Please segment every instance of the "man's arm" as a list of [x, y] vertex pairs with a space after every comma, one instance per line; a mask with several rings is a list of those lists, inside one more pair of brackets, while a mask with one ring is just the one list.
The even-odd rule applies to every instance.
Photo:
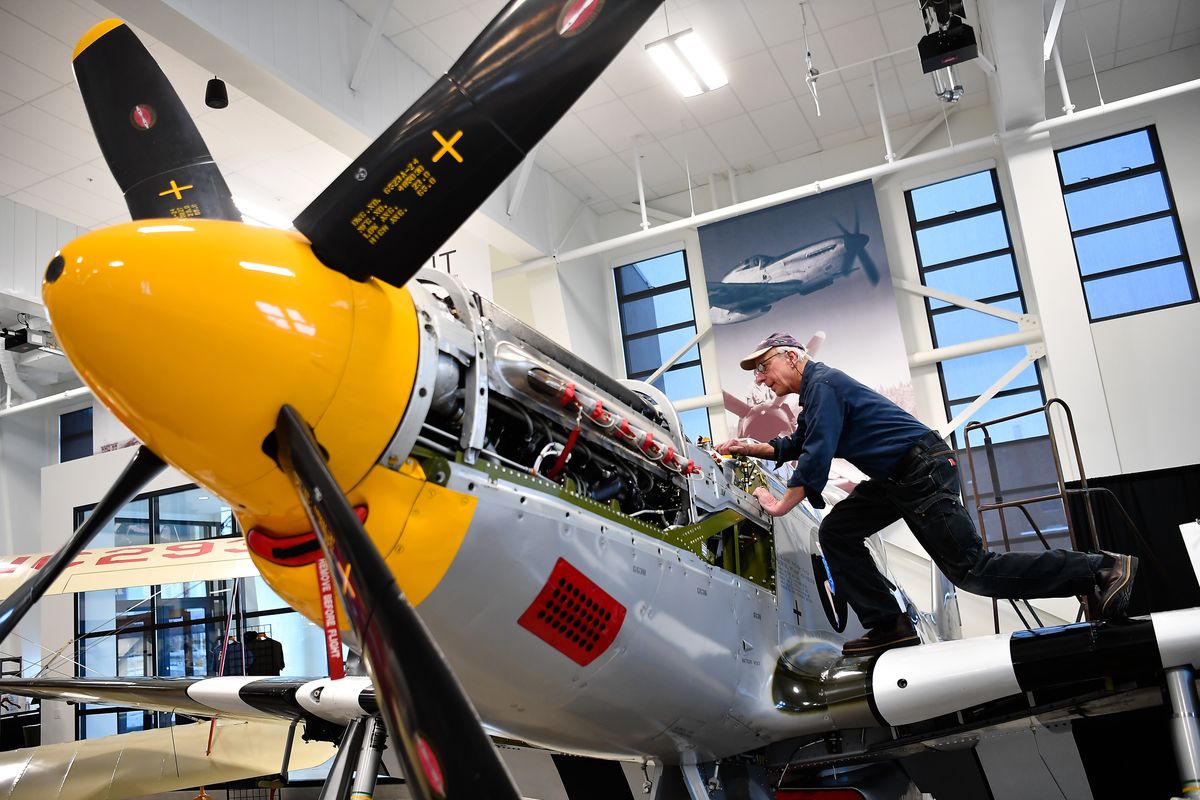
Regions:
[[760, 503], [767, 514], [773, 517], [782, 516], [796, 507], [805, 497], [806, 492], [803, 486], [789, 487], [782, 499], [776, 500], [767, 488], [761, 486], [753, 492], [754, 496]]

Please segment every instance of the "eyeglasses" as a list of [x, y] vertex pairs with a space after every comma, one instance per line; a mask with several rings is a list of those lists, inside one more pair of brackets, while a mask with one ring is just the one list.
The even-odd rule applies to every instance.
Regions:
[[765, 373], [767, 368], [767, 362], [776, 357], [787, 354], [784, 352], [779, 352], [772, 355], [755, 365], [753, 370], [755, 374], [760, 375]]

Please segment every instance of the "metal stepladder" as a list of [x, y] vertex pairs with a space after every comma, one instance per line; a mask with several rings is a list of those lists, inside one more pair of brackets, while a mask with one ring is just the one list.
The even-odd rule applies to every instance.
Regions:
[[[1030, 505], [1057, 500], [1063, 504], [1067, 532], [1071, 548], [1079, 550], [1079, 532], [1073, 521], [1068, 497], [1075, 494], [1082, 498], [1087, 519], [1086, 546], [1094, 551], [1099, 549], [1093, 500], [1098, 493], [1109, 497], [1127, 526], [1150, 552], [1138, 529], [1116, 497], [1108, 488], [1088, 488], [1071, 411], [1065, 402], [1053, 397], [1040, 407], [987, 421], [969, 423], [964, 429], [964, 442], [979, 533], [985, 548], [990, 549], [986, 530], [985, 513], [997, 510], [1004, 550], [1012, 550], [1004, 509], [1018, 508], [1045, 549], [1051, 548], [1029, 510]], [[1039, 413], [1044, 416], [1054, 463], [1057, 492], [1022, 499], [1005, 501], [989, 427]], [[1166, 693], [1172, 706], [1171, 733], [1185, 798], [1200, 798], [1200, 723], [1195, 671], [1189, 666], [1177, 666], [1165, 670], [1164, 678]], [[1059, 406], [1065, 417], [1076, 468], [1079, 476], [1079, 488], [1068, 488], [1064, 479], [1057, 438], [1050, 409]], [[991, 483], [992, 497], [991, 502], [981, 502], [970, 437], [975, 430], [983, 431], [983, 446]], [[1029, 625], [1016, 600], [1008, 600], [1027, 630]], [[1020, 600], [1040, 628], [1043, 624], [1027, 600]], [[992, 599], [995, 632], [999, 633], [998, 602]], [[1084, 618], [1087, 607], [1087, 599], [1081, 601], [1076, 623]]]

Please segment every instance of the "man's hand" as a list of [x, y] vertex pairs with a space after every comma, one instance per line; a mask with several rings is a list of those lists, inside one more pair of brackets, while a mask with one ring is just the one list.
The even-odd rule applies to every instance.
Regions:
[[764, 487], [759, 487], [753, 492], [753, 496], [757, 499], [764, 510], [769, 516], [776, 517], [782, 516], [790, 511], [804, 499], [805, 491], [803, 487], [797, 487], [789, 488], [781, 500], [776, 500], [769, 490]]
[[764, 458], [774, 456], [774, 447], [767, 443], [751, 442], [736, 438], [732, 438], [716, 446], [717, 452], [723, 455], [741, 455]]

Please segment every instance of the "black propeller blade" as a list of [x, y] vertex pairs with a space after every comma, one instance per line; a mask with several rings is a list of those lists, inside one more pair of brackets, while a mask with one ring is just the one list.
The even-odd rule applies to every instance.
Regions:
[[241, 216], [232, 200], [231, 193], [188, 112], [156, 62], [129, 27], [114, 18], [94, 26], [77, 45], [73, 61], [75, 76], [102, 153], [122, 191], [133, 219], [202, 217], [240, 221]]
[[857, 253], [865, 273], [872, 285], [878, 284], [881, 276], [875, 263], [867, 251], [865, 245]]
[[520, 796], [507, 770], [483, 728], [476, 713], [442, 655], [375, 548], [331, 473], [307, 424], [291, 406], [284, 405], [277, 419], [278, 464], [296, 487], [304, 503], [352, 625], [358, 637], [376, 687], [381, 711], [393, 737], [399, 743], [409, 791], [422, 800], [442, 798], [501, 798], [514, 800]]
[[467, 49], [455, 64], [296, 218], [294, 227], [308, 237], [317, 256], [328, 266], [358, 280], [373, 276], [397, 286], [404, 284], [496, 188], [595, 79], [657, 7], [662, 0], [513, 0]]
[[69, 564], [87, 545], [98, 531], [111, 521], [120, 510], [153, 478], [165, 467], [164, 462], [145, 446], [140, 446], [132, 460], [90, 515], [80, 526], [68, 541], [37, 574], [30, 578], [0, 605], [0, 641], [6, 638], [16, 627], [27, 612]]

